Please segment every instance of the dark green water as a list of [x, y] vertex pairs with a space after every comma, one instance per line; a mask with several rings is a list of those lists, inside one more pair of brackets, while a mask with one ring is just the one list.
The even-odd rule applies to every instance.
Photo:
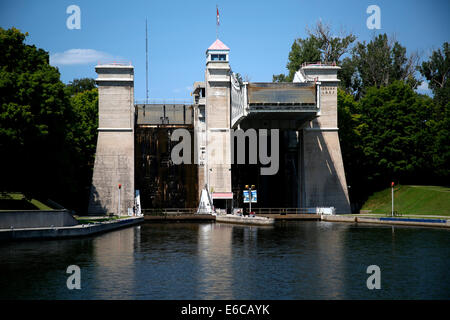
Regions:
[[[357, 226], [341, 223], [313, 222], [289, 222], [268, 228], [240, 226], [223, 224], [147, 224], [87, 238], [77, 239], [6, 243], [0, 243], [0, 299], [450, 299], [450, 230], [439, 229], [368, 226]], [[369, 276], [366, 272], [368, 265], [378, 265], [381, 270], [381, 290], [367, 290], [366, 281]], [[70, 265], [78, 265], [81, 270], [81, 290], [67, 290], [66, 281], [69, 276], [65, 270]]]

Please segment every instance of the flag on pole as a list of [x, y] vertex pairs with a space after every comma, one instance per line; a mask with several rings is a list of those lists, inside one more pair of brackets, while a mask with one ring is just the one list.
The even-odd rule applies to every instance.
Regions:
[[217, 26], [219, 26], [220, 25], [219, 14], [218, 6], [216, 6], [217, 14], [216, 18]]

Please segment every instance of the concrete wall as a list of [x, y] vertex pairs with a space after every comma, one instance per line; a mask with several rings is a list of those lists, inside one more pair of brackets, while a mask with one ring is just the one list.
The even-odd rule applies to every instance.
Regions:
[[35, 210], [26, 210], [22, 211], [0, 211], [0, 229], [10, 229], [12, 226], [14, 229], [25, 228], [33, 228], [52, 227], [50, 226], [59, 227], [70, 226], [77, 225], [77, 220], [73, 218], [69, 212], [65, 210], [51, 210], [47, 211]]
[[[99, 128], [91, 192], [88, 213], [94, 215], [114, 214], [126, 215], [129, 208], [133, 208], [134, 202], [134, 86], [134, 66], [110, 65], [102, 65], [96, 67], [99, 96]], [[119, 184], [121, 184], [120, 195], [120, 210], [119, 207]]]
[[228, 74], [230, 69], [228, 61], [208, 61], [205, 75], [206, 97], [206, 124], [207, 148], [206, 146], [207, 158], [206, 171], [208, 187], [211, 192], [231, 192], [231, 151], [230, 147], [231, 143], [230, 138], [230, 77]]
[[300, 204], [303, 207], [336, 207], [336, 213], [351, 213], [350, 205], [346, 180], [339, 139], [337, 120], [337, 88], [339, 81], [337, 78], [337, 72], [340, 67], [326, 66], [319, 67], [304, 67], [303, 71], [309, 79], [316, 79], [321, 82], [320, 87], [319, 101], [320, 105], [320, 115], [309, 123], [302, 131], [301, 136], [301, 143], [299, 153], [299, 159], [301, 166], [299, 164], [301, 189], [300, 195], [301, 199]]
[[205, 89], [205, 82], [194, 82], [194, 90], [193, 94], [195, 103], [193, 107], [194, 113], [194, 131], [195, 137], [194, 144], [194, 160], [196, 164], [198, 164], [197, 170], [198, 188], [198, 202], [200, 202], [201, 193], [206, 183], [205, 177], [206, 171], [206, 138], [205, 107], [206, 99], [203, 92]]
[[53, 239], [77, 237], [88, 236], [134, 225], [143, 222], [144, 218], [142, 217], [131, 217], [129, 218], [106, 222], [87, 225], [81, 225], [62, 227], [49, 227], [30, 229], [18, 229], [0, 230], [0, 241], [5, 240]]

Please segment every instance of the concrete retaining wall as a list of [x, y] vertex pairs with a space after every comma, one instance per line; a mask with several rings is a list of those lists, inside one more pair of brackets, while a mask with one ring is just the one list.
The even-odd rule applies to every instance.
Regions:
[[189, 222], [193, 221], [202, 222], [202, 221], [209, 222], [214, 222], [216, 219], [216, 217], [212, 215], [208, 214], [187, 214], [183, 215], [164, 215], [158, 216], [146, 215], [144, 216], [144, 220], [148, 222], [158, 222], [165, 221], [169, 222], [178, 221], [185, 221]]
[[251, 217], [247, 216], [245, 217], [241, 216], [223, 215], [217, 215], [216, 218], [216, 222], [234, 223], [238, 224], [257, 225], [273, 225], [275, 219], [263, 217]]
[[285, 220], [320, 220], [322, 216], [315, 214], [267, 214], [258, 214], [258, 216], [262, 216], [270, 218], [274, 218], [276, 221]]
[[22, 211], [0, 211], [0, 229], [10, 229], [12, 226], [14, 229], [25, 228], [35, 228], [50, 227], [52, 226], [57, 227], [74, 226], [78, 223], [67, 210], [50, 210], [46, 211], [42, 210], [24, 210]]
[[130, 218], [113, 221], [87, 225], [78, 225], [69, 227], [37, 228], [0, 230], [0, 240], [14, 240], [37, 239], [65, 238], [87, 236], [112, 230], [130, 226], [143, 222], [143, 217], [133, 217]]
[[342, 216], [341, 215], [321, 215], [321, 221], [338, 222], [363, 223], [393, 225], [418, 226], [425, 227], [443, 227], [450, 228], [450, 220], [438, 219], [424, 219], [402, 218], [390, 218], [368, 217]]
[[356, 218], [352, 216], [348, 216], [330, 215], [322, 215], [321, 218], [322, 221], [341, 222], [356, 222]]
[[398, 219], [380, 220], [380, 218], [357, 217], [356, 218], [356, 223], [371, 223], [391, 225], [397, 225], [416, 226], [439, 227], [450, 227], [450, 221], [446, 219], [446, 222], [442, 222], [445, 220], [441, 220], [425, 219], [420, 219], [424, 221], [414, 221], [414, 219]]

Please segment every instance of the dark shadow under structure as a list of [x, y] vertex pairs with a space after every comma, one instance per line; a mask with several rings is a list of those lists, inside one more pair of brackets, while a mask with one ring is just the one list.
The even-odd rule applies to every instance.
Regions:
[[[193, 138], [194, 129], [192, 122], [192, 106], [182, 105], [140, 105], [136, 106], [137, 121], [135, 131], [135, 189], [140, 190], [141, 206], [144, 209], [169, 208], [196, 208], [198, 204], [198, 186], [197, 165], [193, 163], [177, 165], [172, 162], [171, 155], [173, 147], [180, 141], [171, 141], [170, 137], [175, 129], [187, 129]], [[191, 156], [194, 153], [192, 143]]]
[[[295, 134], [295, 131], [287, 130], [280, 130], [279, 139], [279, 165], [278, 172], [273, 175], [261, 175], [261, 165], [258, 160], [258, 164], [249, 164], [249, 140], [246, 138], [246, 164], [237, 164], [235, 158], [232, 167], [232, 182], [234, 202], [234, 207], [241, 208], [247, 208], [248, 204], [243, 202], [243, 191], [246, 185], [254, 185], [257, 191], [258, 195], [257, 203], [252, 204], [252, 208], [294, 208], [298, 207], [298, 172], [297, 167], [298, 165], [297, 146], [292, 144], [292, 139], [289, 139], [289, 135]], [[268, 139], [268, 154], [271, 155], [271, 148], [270, 139]], [[235, 143], [235, 155], [237, 152], [237, 144]], [[257, 145], [259, 146], [259, 135]]]

